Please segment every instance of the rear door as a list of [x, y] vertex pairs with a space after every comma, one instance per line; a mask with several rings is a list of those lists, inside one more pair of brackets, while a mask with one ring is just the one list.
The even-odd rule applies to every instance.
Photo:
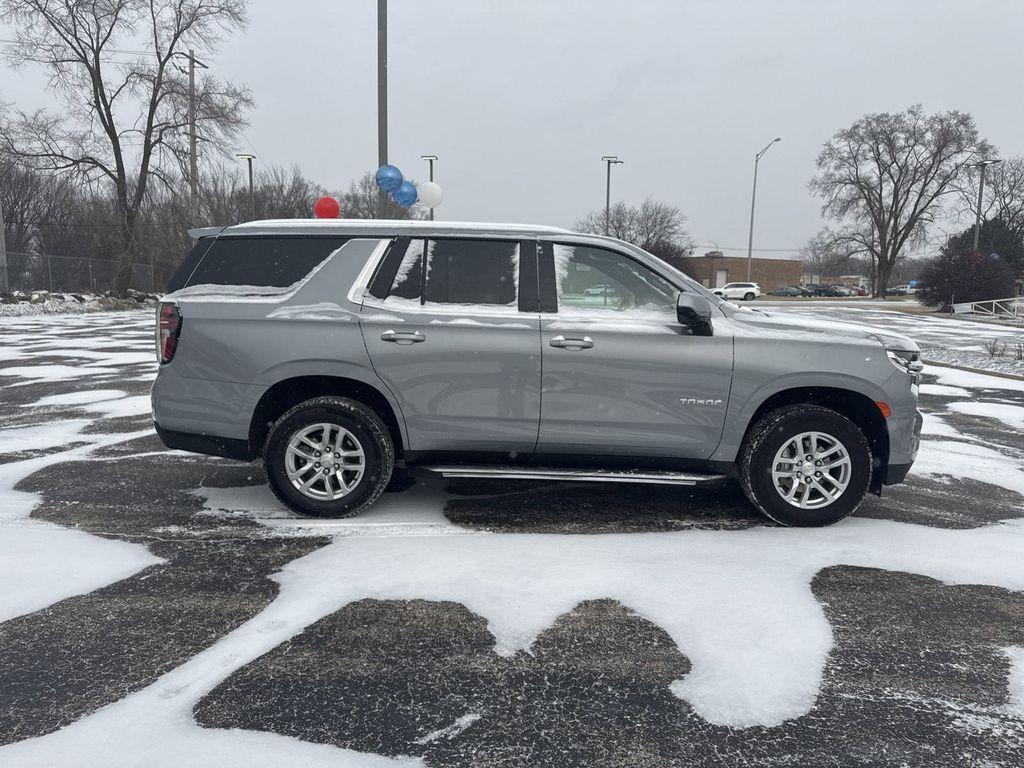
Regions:
[[480, 451], [516, 454], [533, 453], [538, 435], [540, 412], [540, 353], [535, 240], [468, 238], [397, 238], [370, 284], [361, 313], [361, 326], [371, 362], [400, 405], [406, 423], [411, 451]]
[[[679, 288], [629, 254], [608, 248], [580, 244], [541, 241], [539, 251], [539, 271], [541, 279], [541, 345], [543, 361], [542, 407], [538, 454], [590, 454], [596, 457], [635, 456], [706, 460], [716, 448], [721, 438], [732, 379], [733, 341], [728, 322], [716, 322], [713, 336], [694, 336], [676, 320], [675, 309]], [[590, 288], [598, 284], [609, 286], [597, 295]]]

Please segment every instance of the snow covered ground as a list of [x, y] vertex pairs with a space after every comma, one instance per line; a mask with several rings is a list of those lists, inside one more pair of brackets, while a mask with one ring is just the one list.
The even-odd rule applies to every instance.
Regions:
[[[266, 492], [259, 467], [165, 451], [151, 434], [146, 393], [154, 371], [151, 315], [147, 313], [0, 319], [0, 618], [0, 765], [208, 766], [617, 765], [1018, 765], [1024, 762], [1024, 624], [1024, 382], [945, 368], [930, 368], [921, 395], [927, 430], [909, 482], [865, 501], [857, 516], [825, 530], [787, 530], [764, 524], [733, 487], [721, 491], [457, 481], [401, 474], [381, 502], [362, 518], [315, 522], [294, 517]], [[969, 348], [977, 337], [923, 321], [920, 330], [859, 308], [861, 321]]]

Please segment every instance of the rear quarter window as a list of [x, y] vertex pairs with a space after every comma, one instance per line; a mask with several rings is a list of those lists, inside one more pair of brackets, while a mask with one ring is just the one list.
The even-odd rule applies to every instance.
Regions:
[[[312, 270], [346, 242], [348, 238], [336, 237], [228, 237], [217, 238], [204, 252], [182, 288], [197, 285], [235, 285], [285, 288], [305, 278]], [[193, 252], [200, 248], [201, 242]]]

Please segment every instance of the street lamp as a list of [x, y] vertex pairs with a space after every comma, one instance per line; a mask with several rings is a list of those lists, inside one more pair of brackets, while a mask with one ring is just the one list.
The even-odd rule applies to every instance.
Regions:
[[983, 194], [985, 179], [986, 168], [991, 165], [1002, 163], [1002, 159], [991, 159], [987, 160], [982, 160], [968, 165], [968, 167], [980, 169], [980, 174], [976, 214], [976, 221], [974, 230], [973, 249], [976, 253], [979, 249], [979, 241], [983, 199]]
[[248, 180], [250, 204], [250, 220], [255, 220], [254, 178], [253, 173], [253, 160], [257, 158], [254, 154], [244, 153], [237, 153], [236, 157], [247, 161], [248, 169]]
[[614, 164], [621, 164], [624, 162], [616, 156], [602, 156], [602, 161], [606, 163], [607, 168], [606, 179], [606, 195], [605, 218], [605, 236], [610, 235], [610, 180], [611, 166]]
[[[435, 155], [420, 155], [421, 159], [427, 161], [429, 164], [429, 181], [434, 182], [434, 164], [439, 158]], [[434, 221], [434, 209], [432, 206], [429, 210], [429, 220]]]
[[781, 141], [781, 137], [776, 137], [760, 151], [755, 156], [753, 183], [748, 244], [747, 273], [747, 281], [751, 281], [752, 250], [754, 221], [758, 165], [761, 158], [774, 144]]

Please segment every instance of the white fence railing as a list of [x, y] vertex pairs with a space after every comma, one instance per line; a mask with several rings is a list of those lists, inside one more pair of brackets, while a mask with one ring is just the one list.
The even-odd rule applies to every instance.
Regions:
[[975, 302], [955, 303], [953, 309], [954, 314], [975, 313], [1014, 318], [1024, 318], [1024, 297], [1009, 297], [1011, 298]]

